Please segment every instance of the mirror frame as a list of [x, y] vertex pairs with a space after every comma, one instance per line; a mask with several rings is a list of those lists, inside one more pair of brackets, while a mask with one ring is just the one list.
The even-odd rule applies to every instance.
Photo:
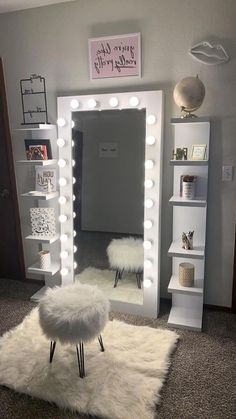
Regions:
[[[133, 92], [85, 95], [59, 97], [57, 102], [58, 106], [58, 137], [57, 141], [59, 158], [58, 162], [59, 168], [60, 215], [59, 219], [60, 227], [61, 251], [60, 255], [61, 261], [61, 286], [74, 282], [74, 245], [73, 240], [74, 236], [73, 227], [73, 189], [72, 166], [72, 112], [78, 111], [124, 109], [146, 109], [145, 168], [145, 181], [152, 180], [154, 184], [150, 187], [145, 183], [144, 211], [144, 250], [143, 291], [143, 305], [111, 300], [111, 310], [156, 318], [159, 312], [160, 290], [160, 253], [161, 231], [161, 202], [162, 168], [163, 91], [140, 91]], [[62, 197], [66, 197], [66, 202], [62, 202]], [[151, 221], [151, 228], [149, 223], [145, 223], [146, 220]], [[61, 240], [67, 237], [67, 241]]]

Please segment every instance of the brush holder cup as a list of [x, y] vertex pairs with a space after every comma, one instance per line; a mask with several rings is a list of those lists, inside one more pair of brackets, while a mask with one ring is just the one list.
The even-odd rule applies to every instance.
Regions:
[[194, 284], [194, 265], [190, 263], [180, 263], [179, 266], [179, 284], [185, 287], [192, 287]]
[[50, 268], [51, 262], [50, 252], [48, 250], [44, 250], [39, 252], [39, 263], [40, 269], [41, 269], [45, 270]]

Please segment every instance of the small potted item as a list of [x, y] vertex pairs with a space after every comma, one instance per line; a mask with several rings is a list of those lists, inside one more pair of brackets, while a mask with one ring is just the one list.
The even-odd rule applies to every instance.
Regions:
[[185, 287], [192, 287], [194, 284], [194, 265], [190, 263], [180, 263], [179, 266], [179, 284]]
[[182, 197], [185, 199], [190, 200], [194, 199], [195, 195], [195, 184], [196, 178], [195, 176], [185, 175], [183, 176], [182, 189]]
[[186, 250], [193, 250], [193, 239], [194, 231], [186, 233], [184, 231], [182, 234], [182, 248]]
[[43, 250], [39, 252], [39, 265], [40, 269], [45, 270], [50, 268], [51, 262], [50, 252], [47, 250]]

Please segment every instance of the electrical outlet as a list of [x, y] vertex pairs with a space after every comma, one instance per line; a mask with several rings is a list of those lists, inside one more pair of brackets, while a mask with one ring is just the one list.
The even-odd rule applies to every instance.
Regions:
[[233, 166], [222, 166], [222, 181], [233, 181]]

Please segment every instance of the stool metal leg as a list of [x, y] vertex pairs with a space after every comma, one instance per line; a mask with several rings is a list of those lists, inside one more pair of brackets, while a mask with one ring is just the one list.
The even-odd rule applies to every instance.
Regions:
[[83, 378], [85, 377], [85, 372], [84, 355], [84, 347], [83, 342], [80, 342], [79, 345], [76, 345], [76, 349], [77, 353], [78, 362], [80, 377]]
[[56, 341], [51, 341], [50, 344], [50, 355], [49, 362], [52, 363], [53, 358], [56, 345]]
[[102, 352], [106, 351], [105, 350], [103, 342], [102, 337], [103, 336], [99, 335], [98, 339], [101, 349]]
[[119, 278], [119, 271], [117, 268], [115, 278], [114, 288], [117, 287], [118, 282]]
[[122, 279], [123, 274], [124, 270], [125, 269], [123, 269], [119, 271], [119, 279]]

